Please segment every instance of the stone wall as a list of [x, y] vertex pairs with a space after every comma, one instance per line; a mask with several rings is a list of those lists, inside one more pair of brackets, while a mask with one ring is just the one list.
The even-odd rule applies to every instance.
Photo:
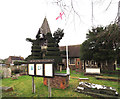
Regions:
[[69, 75], [65, 74], [67, 75], [63, 75], [62, 74], [58, 75], [55, 75], [54, 78], [46, 78], [42, 79], [45, 81], [43, 81], [44, 85], [46, 85], [47, 87], [48, 83], [48, 79], [50, 79], [50, 84], [51, 88], [64, 89], [68, 87], [69, 85]]

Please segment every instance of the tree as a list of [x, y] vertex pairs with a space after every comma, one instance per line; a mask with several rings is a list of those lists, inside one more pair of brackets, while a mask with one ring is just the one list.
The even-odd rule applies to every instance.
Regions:
[[42, 59], [43, 58], [42, 55], [43, 53], [41, 49], [41, 45], [45, 42], [46, 38], [45, 40], [44, 34], [42, 38], [40, 34], [41, 34], [40, 31], [40, 28], [36, 36], [36, 39], [27, 38], [26, 40], [30, 42], [32, 42], [32, 51], [31, 49], [32, 54], [28, 56], [30, 57], [27, 57], [27, 60], [34, 59]]
[[[53, 37], [51, 33], [47, 33], [45, 36], [44, 34], [42, 38], [40, 35], [41, 34], [40, 32], [40, 28], [36, 36], [36, 39], [35, 40], [30, 38], [25, 39], [30, 42], [32, 42], [32, 51], [31, 49], [32, 54], [28, 56], [25, 60], [38, 59], [54, 59], [55, 63], [54, 66], [55, 64], [55, 69], [57, 69], [57, 65], [62, 62], [61, 53], [59, 49], [59, 43], [63, 36], [64, 36], [63, 29], [62, 31], [60, 28], [56, 29], [58, 30], [54, 32]], [[46, 43], [47, 45], [47, 50], [41, 49], [41, 46], [45, 45], [43, 44]], [[44, 54], [46, 55], [43, 55]]]
[[[69, 21], [69, 17], [72, 16], [73, 16], [73, 18], [74, 22], [76, 17], [77, 19], [77, 16], [80, 20], [81, 22], [81, 9], [79, 9], [79, 6], [80, 0], [53, 0], [49, 2], [52, 2], [52, 4], [56, 4], [60, 9], [63, 13], [64, 11], [64, 13], [66, 17], [66, 21], [68, 19]], [[103, 7], [103, 4], [107, 1], [103, 0], [92, 0], [90, 1], [86, 1], [88, 2], [92, 2], [90, 4], [94, 3], [92, 4], [96, 5], [100, 4], [98, 5]], [[113, 0], [109, 0], [111, 1], [107, 2], [108, 4], [105, 8], [104, 10], [107, 11], [110, 7], [113, 2]], [[93, 14], [92, 12], [92, 17], [95, 17]]]
[[55, 31], [53, 35], [55, 40], [56, 44], [58, 44], [64, 35], [63, 30], [62, 31], [59, 27], [57, 30], [58, 31]]
[[120, 34], [118, 26], [116, 23], [112, 24], [111, 24], [106, 27], [105, 28], [104, 32], [103, 32], [99, 35], [97, 36], [100, 38], [105, 38], [101, 41], [104, 42], [104, 46], [105, 45], [107, 49], [108, 49], [110, 50], [106, 52], [108, 53], [109, 52], [108, 58], [110, 62], [111, 61], [120, 60]]
[[87, 35], [87, 40], [84, 42], [83, 43], [81, 47], [81, 50], [80, 50], [82, 54], [81, 55], [81, 59], [86, 60], [94, 60], [99, 63], [99, 62], [103, 64], [104, 62], [107, 66], [112, 67], [115, 60], [119, 58], [120, 52], [120, 41], [118, 27], [116, 24], [110, 24], [109, 26], [103, 27], [101, 26], [96, 28], [92, 28], [92, 30], [89, 30], [88, 34]]
[[54, 32], [53, 36], [53, 38], [51, 33], [47, 33], [46, 37], [47, 41], [47, 50], [46, 54], [44, 58], [47, 59], [54, 59], [55, 63], [54, 66], [55, 64], [55, 70], [56, 70], [59, 63], [62, 63], [62, 59], [60, 50], [59, 49], [59, 44], [58, 44], [64, 35], [63, 30], [62, 30], [58, 28], [57, 31]]
[[28, 63], [25, 61], [14, 61], [14, 65], [20, 65]]
[[80, 47], [80, 56], [81, 60], [92, 60], [93, 56], [92, 58], [93, 54], [92, 56], [92, 52], [89, 48], [90, 44], [88, 41], [89, 40], [85, 40]]

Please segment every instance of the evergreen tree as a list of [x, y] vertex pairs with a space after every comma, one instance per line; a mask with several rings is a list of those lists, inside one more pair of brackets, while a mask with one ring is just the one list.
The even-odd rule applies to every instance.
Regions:
[[[63, 29], [62, 31], [59, 27], [57, 30], [58, 31], [55, 31], [53, 35], [55, 40], [56, 44], [58, 44], [62, 38], [64, 35]], [[58, 46], [59, 46], [60, 45], [58, 45]]]
[[46, 37], [47, 41], [47, 50], [46, 54], [44, 58], [47, 59], [54, 59], [55, 63], [54, 66], [55, 64], [55, 70], [56, 70], [59, 63], [62, 63], [62, 59], [60, 50], [59, 49], [59, 44], [58, 44], [64, 35], [63, 30], [62, 30], [58, 28], [57, 32], [56, 30], [55, 33], [52, 35], [54, 36], [53, 38], [51, 33], [47, 33]]
[[34, 41], [32, 45], [32, 51], [31, 49], [32, 55], [32, 59], [42, 59], [42, 57], [41, 53], [42, 55], [41, 51], [41, 47], [39, 45], [40, 40], [38, 39]]
[[[40, 34], [40, 28], [36, 36], [36, 39], [27, 38], [26, 40], [30, 42], [32, 42], [32, 49], [31, 47], [32, 51], [31, 49], [32, 54], [28, 56], [30, 57], [27, 58], [27, 60], [36, 59], [42, 59], [42, 54], [41, 45], [45, 42], [45, 38], [40, 36], [41, 32]], [[44, 36], [44, 35], [43, 34], [43, 36]]]
[[119, 35], [120, 35], [118, 28], [119, 27], [115, 24], [110, 25], [112, 24], [108, 25], [110, 26], [105, 27], [99, 26], [101, 27], [94, 28], [91, 30], [89, 30], [89, 33], [87, 35], [87, 40], [84, 42], [83, 43], [80, 49], [81, 53], [82, 53], [81, 55], [81, 59], [86, 60], [95, 60], [97, 62], [103, 63], [102, 64], [107, 62], [108, 66], [112, 67], [114, 62], [116, 59], [119, 60], [120, 52], [120, 39]]
[[[60, 63], [62, 63], [62, 59], [60, 50], [59, 49], [59, 44], [58, 44], [64, 35], [63, 30], [62, 31], [59, 27], [57, 30], [57, 31], [54, 32], [53, 37], [51, 33], [47, 33], [45, 36], [44, 34], [42, 38], [40, 35], [41, 34], [39, 29], [37, 36], [36, 34], [36, 39], [34, 40], [29, 38], [25, 39], [30, 42], [32, 42], [32, 51], [31, 49], [32, 54], [27, 57], [26, 60], [37, 59], [44, 59], [42, 58], [47, 59], [54, 59], [55, 63], [54, 61], [55, 65], [54, 63], [55, 67], [56, 70], [58, 65]], [[45, 42], [47, 45], [47, 50], [43, 49], [41, 49], [41, 46], [44, 45]], [[45, 57], [44, 55], [45, 53]]]
[[55, 44], [55, 39], [53, 38], [51, 33], [47, 33], [47, 50], [44, 58], [47, 59], [54, 59], [55, 63], [54, 66], [55, 64], [55, 71], [57, 68], [57, 63], [58, 65], [61, 61], [62, 60], [60, 56], [60, 52], [58, 47], [56, 43]]

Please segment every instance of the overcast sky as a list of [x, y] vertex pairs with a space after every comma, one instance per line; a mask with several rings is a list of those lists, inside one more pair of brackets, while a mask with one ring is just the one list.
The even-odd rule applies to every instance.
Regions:
[[[80, 18], [77, 16], [72, 14], [69, 18], [65, 17], [65, 15], [62, 16], [62, 20], [60, 19], [56, 20], [56, 19], [59, 15], [61, 12], [60, 8], [51, 1], [55, 0], [0, 0], [0, 50], [0, 58], [5, 59], [3, 58], [7, 58], [10, 56], [21, 56], [25, 58], [26, 57], [31, 54], [31, 43], [26, 41], [26, 38], [32, 38], [34, 39], [37, 33], [39, 28], [40, 28], [45, 17], [45, 15], [47, 19], [52, 33], [57, 30], [57, 28], [65, 29], [64, 30], [65, 34], [63, 38], [60, 43], [61, 46], [68, 45], [83, 44], [81, 43], [85, 40], [88, 29], [91, 29], [92, 24], [91, 19], [92, 15], [91, 4], [91, 0], [75, 0], [74, 4], [75, 10], [79, 13], [80, 17]], [[96, 26], [100, 25], [105, 26], [109, 24], [113, 21], [114, 21], [117, 15], [118, 9], [118, 1], [120, 0], [114, 0], [107, 11], [105, 11], [108, 5], [111, 0], [93, 0], [94, 2], [94, 21], [93, 19], [94, 26]], [[69, 12], [65, 11], [65, 13], [67, 16]], [[100, 2], [97, 1], [102, 1]]]

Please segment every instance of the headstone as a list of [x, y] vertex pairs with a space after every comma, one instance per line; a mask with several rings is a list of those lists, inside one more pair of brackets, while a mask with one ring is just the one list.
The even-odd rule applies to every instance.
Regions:
[[62, 65], [60, 65], [60, 72], [62, 72]]
[[13, 75], [11, 79], [13, 80], [18, 79], [18, 76], [14, 75]]
[[79, 79], [79, 77], [70, 77], [73, 79]]
[[1, 90], [5, 92], [13, 91], [13, 88], [11, 87], [0, 87], [0, 91]]
[[108, 87], [104, 85], [95, 84], [86, 82], [80, 82], [78, 86], [75, 90], [75, 91], [87, 94], [91, 93], [89, 94], [95, 94], [101, 96], [101, 97], [105, 95], [110, 96], [118, 96], [119, 95], [115, 88], [109, 87]]
[[85, 74], [100, 74], [100, 68], [86, 68], [86, 70]]
[[89, 78], [79, 78], [80, 81], [89, 81]]
[[11, 77], [11, 69], [9, 68], [3, 68], [3, 74], [4, 78], [8, 78]]

